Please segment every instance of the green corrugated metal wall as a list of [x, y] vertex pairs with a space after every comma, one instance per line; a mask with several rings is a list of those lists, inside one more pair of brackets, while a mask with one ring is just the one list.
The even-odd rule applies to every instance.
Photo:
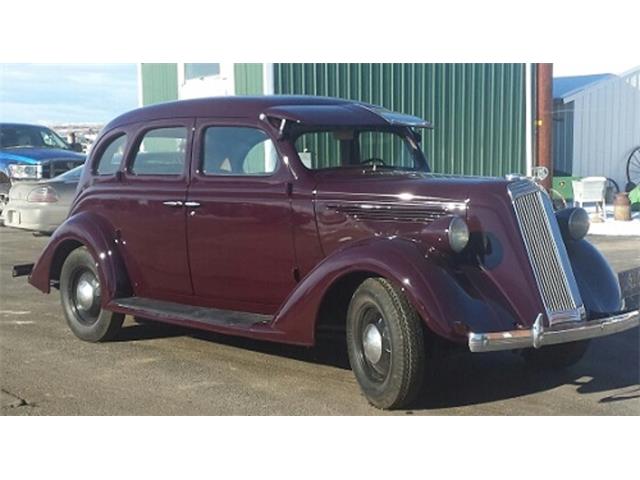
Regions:
[[259, 63], [236, 63], [234, 66], [234, 77], [235, 95], [263, 95], [263, 76], [262, 74], [263, 64]]
[[161, 102], [177, 100], [178, 98], [177, 63], [141, 63], [141, 70], [142, 92], [142, 105], [148, 105]]
[[436, 130], [424, 134], [423, 146], [434, 171], [444, 173], [483, 175], [502, 175], [506, 173], [525, 172], [525, 97], [524, 92], [525, 70], [524, 64], [308, 64], [274, 64], [275, 94], [301, 94], [333, 96], [359, 100], [381, 105], [392, 110], [415, 115], [433, 121]]

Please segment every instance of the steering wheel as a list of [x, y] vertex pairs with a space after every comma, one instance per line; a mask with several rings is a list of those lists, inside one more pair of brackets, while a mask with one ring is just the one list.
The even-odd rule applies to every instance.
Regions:
[[365, 164], [369, 164], [369, 163], [373, 164], [377, 162], [383, 166], [385, 166], [387, 165], [383, 159], [375, 157], [370, 158], [359, 162], [361, 165]]

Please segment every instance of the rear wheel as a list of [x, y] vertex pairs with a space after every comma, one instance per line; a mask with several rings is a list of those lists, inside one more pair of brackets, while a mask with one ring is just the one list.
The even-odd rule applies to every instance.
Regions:
[[363, 392], [370, 403], [379, 408], [388, 409], [407, 407], [420, 391], [424, 373], [425, 355], [423, 334], [421, 320], [402, 292], [383, 278], [371, 278], [366, 280], [358, 287], [351, 300], [347, 315], [347, 342], [349, 358], [352, 369]]
[[60, 288], [63, 310], [69, 327], [78, 338], [91, 342], [100, 342], [110, 340], [116, 335], [124, 320], [124, 315], [107, 311], [101, 308], [101, 285], [94, 258], [84, 246], [71, 252], [66, 259], [63, 265], [60, 276]]
[[527, 364], [535, 368], [546, 369], [562, 369], [567, 368], [576, 364], [584, 357], [589, 345], [589, 340], [553, 345], [543, 347], [539, 349], [527, 349], [522, 353]]

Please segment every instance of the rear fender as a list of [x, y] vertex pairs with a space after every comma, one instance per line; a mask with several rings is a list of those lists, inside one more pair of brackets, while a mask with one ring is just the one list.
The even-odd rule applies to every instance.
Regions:
[[81, 212], [70, 217], [61, 225], [57, 228], [37, 261], [29, 278], [29, 283], [45, 293], [49, 293], [51, 284], [59, 280], [60, 271], [67, 255], [76, 248], [84, 246], [88, 249], [95, 259], [102, 286], [102, 305], [106, 306], [113, 298], [130, 295], [131, 289], [127, 273], [118, 250], [118, 246], [113, 234], [113, 228], [101, 217], [89, 212]]
[[485, 302], [471, 297], [446, 267], [434, 259], [425, 257], [424, 250], [410, 240], [377, 238], [351, 246], [336, 252], [322, 261], [299, 284], [276, 314], [272, 328], [275, 332], [294, 340], [298, 344], [315, 345], [315, 329], [323, 299], [333, 284], [349, 274], [363, 272], [386, 278], [402, 289], [429, 329], [438, 335], [453, 341], [464, 342], [467, 337], [454, 328], [455, 323], [468, 324], [469, 319], [495, 320], [496, 314]]

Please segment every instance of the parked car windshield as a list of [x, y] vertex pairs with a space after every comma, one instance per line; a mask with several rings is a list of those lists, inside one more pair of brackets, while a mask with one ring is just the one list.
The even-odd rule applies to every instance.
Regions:
[[21, 147], [44, 148], [54, 148], [59, 149], [72, 150], [68, 144], [52, 130], [45, 127], [25, 125], [0, 125], [0, 148], [16, 148]]
[[353, 129], [336, 129], [306, 132], [299, 135], [295, 142], [296, 149], [303, 164], [308, 168], [313, 170], [351, 168], [360, 168], [423, 171], [429, 170], [423, 154], [418, 145], [410, 136], [387, 130]]

